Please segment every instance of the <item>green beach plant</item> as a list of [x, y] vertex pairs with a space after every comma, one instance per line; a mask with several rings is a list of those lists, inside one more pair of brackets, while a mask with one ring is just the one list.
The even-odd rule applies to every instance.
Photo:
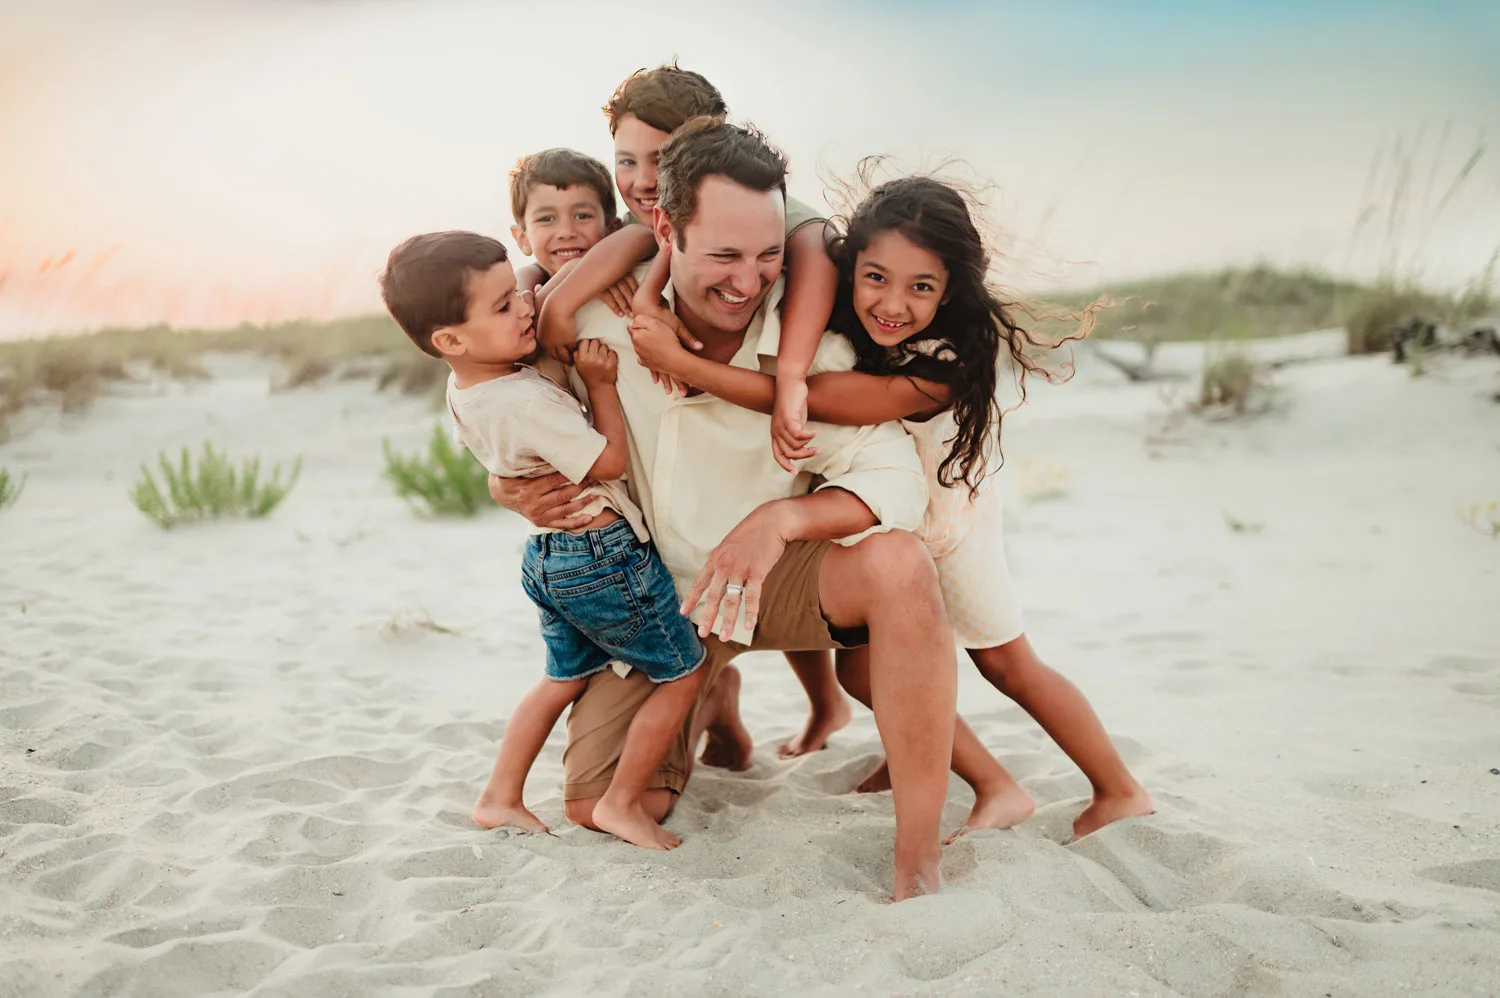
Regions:
[[472, 516], [491, 505], [488, 487], [488, 472], [467, 449], [456, 446], [442, 425], [433, 429], [426, 452], [403, 454], [396, 452], [388, 438], [384, 440], [385, 474], [399, 496], [432, 515]]
[[0, 467], [0, 509], [8, 508], [17, 502], [25, 486], [28, 476], [22, 474], [18, 479], [14, 478], [8, 468]]
[[205, 441], [201, 455], [195, 460], [185, 445], [175, 464], [164, 451], [157, 455], [161, 481], [142, 463], [142, 476], [130, 494], [131, 500], [142, 513], [165, 530], [181, 524], [226, 516], [265, 517], [286, 497], [300, 476], [301, 458], [296, 458], [284, 480], [281, 463], [274, 465], [269, 478], [262, 478], [260, 456], [247, 459], [239, 467]]

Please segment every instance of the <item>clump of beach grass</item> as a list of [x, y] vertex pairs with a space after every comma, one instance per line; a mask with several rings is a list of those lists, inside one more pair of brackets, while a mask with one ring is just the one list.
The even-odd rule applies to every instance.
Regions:
[[447, 516], [472, 516], [491, 505], [488, 487], [488, 472], [467, 449], [455, 445], [441, 425], [434, 428], [426, 451], [407, 454], [397, 453], [388, 438], [383, 443], [386, 476], [399, 496], [430, 515]]
[[1500, 540], [1500, 502], [1491, 502], [1487, 504], [1475, 503], [1460, 512], [1460, 518], [1472, 529], [1484, 536]]
[[17, 502], [25, 486], [28, 476], [23, 474], [18, 479], [6, 468], [0, 465], [0, 509], [9, 508]]
[[1268, 409], [1269, 371], [1266, 365], [1255, 359], [1246, 348], [1238, 344], [1211, 343], [1205, 350], [1205, 362], [1200, 382], [1198, 398], [1191, 408], [1200, 415], [1223, 418], [1248, 415]]
[[172, 461], [164, 451], [158, 455], [159, 480], [144, 463], [141, 468], [142, 476], [130, 494], [131, 500], [142, 513], [163, 529], [170, 529], [186, 523], [229, 516], [264, 518], [283, 501], [300, 477], [301, 457], [296, 458], [284, 479], [281, 463], [276, 463], [267, 479], [261, 476], [261, 458], [254, 456], [237, 465], [206, 441], [197, 459], [184, 446], [177, 461]]

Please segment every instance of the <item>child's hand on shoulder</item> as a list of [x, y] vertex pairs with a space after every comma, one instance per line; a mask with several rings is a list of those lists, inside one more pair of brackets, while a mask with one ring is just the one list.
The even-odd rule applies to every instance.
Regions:
[[617, 317], [630, 318], [634, 316], [633, 301], [638, 289], [638, 285], [634, 275], [627, 273], [622, 279], [613, 285], [600, 295], [600, 299]]
[[781, 467], [790, 473], [796, 472], [793, 462], [810, 458], [819, 454], [819, 449], [810, 445], [816, 434], [806, 429], [808, 392], [806, 379], [789, 376], [777, 376], [776, 382], [775, 401], [772, 417], [771, 434], [773, 455]]
[[573, 353], [573, 362], [582, 380], [590, 387], [607, 384], [612, 385], [616, 383], [618, 371], [618, 356], [610, 347], [596, 339], [587, 339], [578, 343]]

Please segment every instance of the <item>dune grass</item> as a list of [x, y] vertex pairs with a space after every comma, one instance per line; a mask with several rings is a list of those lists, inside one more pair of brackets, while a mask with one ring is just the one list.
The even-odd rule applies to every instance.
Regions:
[[206, 441], [200, 456], [195, 460], [186, 446], [182, 449], [179, 460], [174, 463], [164, 451], [158, 457], [161, 482], [144, 463], [141, 477], [130, 494], [130, 498], [141, 512], [163, 529], [171, 529], [185, 523], [228, 516], [265, 517], [286, 497], [300, 476], [301, 458], [295, 460], [285, 481], [280, 463], [273, 467], [270, 478], [261, 478], [261, 461], [258, 456], [247, 459], [238, 467]]
[[412, 394], [439, 393], [448, 369], [442, 363], [419, 352], [386, 315], [366, 315], [328, 321], [304, 320], [266, 325], [244, 325], [226, 330], [179, 330], [164, 325], [106, 329], [87, 334], [0, 343], [0, 436], [9, 417], [32, 405], [52, 403], [69, 413], [83, 410], [112, 385], [155, 378], [186, 380], [207, 377], [202, 358], [209, 353], [247, 353], [279, 359], [284, 370], [274, 387], [283, 391], [318, 383], [330, 377], [369, 377], [380, 386]]
[[472, 516], [492, 505], [488, 489], [488, 472], [468, 450], [453, 443], [443, 426], [434, 427], [426, 452], [403, 454], [396, 452], [388, 438], [384, 441], [385, 475], [398, 495], [429, 515], [446, 516]]
[[28, 476], [22, 475], [18, 478], [14, 477], [7, 467], [0, 466], [0, 509], [4, 509], [14, 505], [18, 500], [25, 486]]

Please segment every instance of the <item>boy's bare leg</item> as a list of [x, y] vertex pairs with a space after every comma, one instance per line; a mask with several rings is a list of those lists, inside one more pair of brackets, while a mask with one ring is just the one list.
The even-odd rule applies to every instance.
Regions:
[[786, 651], [785, 657], [807, 694], [810, 702], [810, 712], [802, 731], [778, 748], [779, 758], [792, 758], [823, 749], [831, 735], [852, 721], [852, 711], [841, 691], [835, 676], [833, 664], [827, 651], [815, 650], [811, 651]]
[[592, 819], [597, 827], [635, 845], [653, 849], [669, 850], [679, 846], [682, 840], [657, 824], [658, 820], [643, 805], [650, 780], [664, 759], [673, 739], [680, 733], [689, 712], [707, 676], [707, 668], [701, 667], [683, 678], [658, 685], [637, 712], [629, 727], [622, 753], [609, 787], [593, 809]]
[[[707, 758], [711, 750], [719, 752], [726, 761], [722, 764], [738, 771], [748, 768], [752, 745], [751, 738], [739, 715], [740, 674], [736, 666], [730, 665], [724, 668], [706, 695], [695, 718], [690, 737], [687, 778], [691, 776], [693, 750], [706, 732], [709, 740], [704, 752], [706, 764]], [[666, 788], [652, 788], [642, 796], [642, 806], [658, 823], [669, 815], [678, 795]], [[565, 801], [565, 810], [568, 818], [574, 823], [596, 831], [601, 830], [594, 821], [594, 811], [601, 798], [591, 797]], [[730, 765], [736, 759], [743, 760], [742, 764]]]
[[550, 829], [523, 805], [522, 798], [525, 780], [537, 756], [564, 709], [581, 694], [586, 685], [586, 680], [558, 681], [545, 678], [519, 702], [507, 724], [489, 780], [470, 814], [479, 827], [489, 829], [505, 825], [544, 832]]
[[914, 535], [894, 531], [865, 538], [851, 547], [834, 546], [824, 557], [819, 582], [819, 599], [824, 616], [835, 629], [869, 628], [871, 701], [880, 735], [888, 753], [896, 819], [894, 898], [898, 901], [940, 890], [941, 820], [952, 754], [956, 689], [956, 655], [935, 568], [924, 545]]
[[[949, 844], [970, 830], [1010, 828], [1029, 818], [1035, 811], [1034, 801], [984, 746], [977, 736], [961, 717], [956, 717], [951, 769], [974, 789], [975, 803], [964, 825], [944, 839], [944, 844]], [[842, 686], [853, 697], [866, 705], [870, 703], [868, 658], [866, 648], [840, 650], [837, 655], [837, 675]], [[878, 792], [890, 788], [888, 768], [883, 760], [879, 767], [856, 788], [856, 792]]]
[[1080, 768], [1093, 786], [1093, 801], [1074, 822], [1074, 836], [1078, 839], [1121, 818], [1151, 814], [1155, 806], [1147, 792], [1128, 770], [1089, 703], [1075, 685], [1041, 661], [1024, 635], [1007, 644], [987, 649], [969, 650], [969, 655], [989, 682], [1024, 709]]

